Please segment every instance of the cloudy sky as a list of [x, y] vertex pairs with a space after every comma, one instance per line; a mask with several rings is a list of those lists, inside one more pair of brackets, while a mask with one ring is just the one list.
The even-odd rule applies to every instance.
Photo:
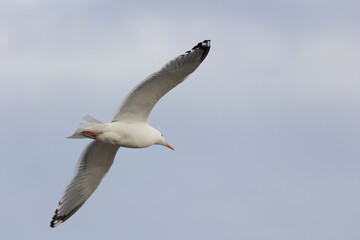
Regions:
[[[360, 2], [355, 0], [253, 1], [128, 1], [76, 1], [6, 0], [0, 2], [0, 83], [1, 133], [0, 188], [1, 192], [0, 239], [148, 239], [161, 240], [206, 239], [210, 240], [227, 239], [294, 239], [359, 239], [360, 235], [360, 146]], [[159, 146], [138, 150], [121, 148], [110, 171], [95, 193], [78, 212], [65, 223], [53, 229], [48, 226], [63, 190], [71, 178], [77, 159], [88, 140], [71, 140], [64, 138], [72, 133], [83, 116], [88, 114], [102, 121], [108, 121], [130, 89], [164, 64], [204, 39], [211, 39], [212, 47], [208, 57], [194, 74], [160, 101], [152, 112], [149, 122], [163, 133], [176, 152]]]

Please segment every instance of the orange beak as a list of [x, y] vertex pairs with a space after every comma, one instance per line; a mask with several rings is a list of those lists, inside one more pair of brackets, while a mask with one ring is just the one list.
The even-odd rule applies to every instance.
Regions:
[[165, 141], [166, 146], [171, 149], [174, 150], [176, 150], [174, 148]]

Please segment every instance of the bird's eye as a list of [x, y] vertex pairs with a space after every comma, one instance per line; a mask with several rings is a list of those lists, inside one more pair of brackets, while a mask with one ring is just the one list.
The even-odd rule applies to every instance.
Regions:
[[160, 135], [163, 137], [163, 134]]

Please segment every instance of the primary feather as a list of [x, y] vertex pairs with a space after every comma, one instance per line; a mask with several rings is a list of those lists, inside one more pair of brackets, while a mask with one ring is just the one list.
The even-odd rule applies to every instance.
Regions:
[[120, 146], [95, 140], [90, 143], [87, 146], [80, 157], [72, 179], [70, 183], [66, 188], [60, 201], [59, 200], [59, 205], [51, 222], [51, 227], [55, 227], [67, 219], [78, 210], [97, 188], [101, 181], [112, 165], [115, 155]]
[[154, 106], [158, 101], [162, 97], [168, 92], [182, 82], [183, 82], [188, 75], [195, 71], [208, 54], [210, 47], [210, 40], [205, 40], [195, 46], [192, 50], [188, 51], [184, 54], [177, 57], [170, 61], [162, 68], [158, 71], [154, 73], [134, 88], [123, 101], [113, 118], [112, 121], [129, 121], [133, 122], [136, 121], [145, 122]]

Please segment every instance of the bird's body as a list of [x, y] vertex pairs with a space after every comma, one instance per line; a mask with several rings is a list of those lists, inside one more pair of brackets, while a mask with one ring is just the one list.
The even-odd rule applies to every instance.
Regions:
[[99, 140], [104, 142], [108, 142], [119, 145], [123, 147], [134, 148], [143, 148], [148, 147], [152, 145], [159, 144], [163, 143], [160, 132], [146, 123], [135, 123], [117, 122], [112, 123], [108, 123], [106, 130], [103, 135], [99, 135]]
[[80, 157], [75, 173], [70, 183], [66, 188], [61, 199], [50, 224], [51, 227], [55, 227], [63, 222], [71, 216], [80, 208], [96, 189], [107, 172], [110, 168], [117, 152], [120, 147], [137, 148], [144, 148], [155, 144], [162, 145], [174, 150], [165, 140], [163, 135], [156, 129], [147, 124], [147, 119], [151, 111], [160, 98], [173, 88], [185, 80], [188, 75], [195, 71], [208, 54], [210, 47], [210, 39], [199, 43], [191, 50], [167, 63], [163, 68], [151, 75], [133, 89], [123, 101], [110, 123], [103, 123], [89, 116], [85, 117], [78, 128], [70, 138], [89, 138], [94, 139], [85, 149]]
[[[94, 133], [94, 137], [96, 134], [96, 139], [100, 141], [117, 145], [124, 147], [133, 148], [143, 148], [148, 147], [155, 144], [162, 144], [162, 140], [161, 133], [157, 130], [149, 125], [145, 122], [138, 122], [130, 123], [119, 121], [118, 122], [102, 123], [95, 123], [83, 128], [79, 128], [75, 134], [76, 138], [85, 137], [89, 137], [83, 134]], [[73, 136], [68, 137], [73, 139]]]

